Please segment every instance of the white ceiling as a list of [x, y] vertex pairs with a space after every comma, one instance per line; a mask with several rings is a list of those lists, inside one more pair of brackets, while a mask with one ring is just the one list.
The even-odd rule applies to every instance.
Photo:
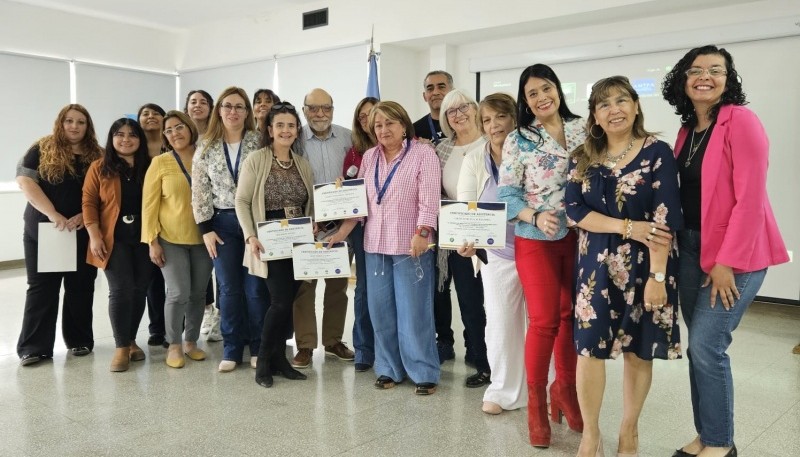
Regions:
[[222, 20], [250, 16], [255, 20], [267, 18], [271, 12], [280, 8], [313, 3], [320, 0], [147, 0], [123, 1], [113, 0], [8, 0], [18, 3], [62, 11], [134, 25], [174, 32], [189, 28]]

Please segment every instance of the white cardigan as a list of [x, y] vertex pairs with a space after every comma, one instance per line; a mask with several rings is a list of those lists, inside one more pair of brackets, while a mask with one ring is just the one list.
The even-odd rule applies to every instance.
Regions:
[[[477, 201], [480, 195], [483, 191], [490, 176], [486, 169], [485, 161], [486, 155], [491, 153], [491, 143], [487, 142], [484, 148], [473, 150], [465, 156], [460, 171], [457, 187], [457, 199], [460, 201]], [[480, 269], [482, 262], [475, 256], [471, 257], [476, 277]]]

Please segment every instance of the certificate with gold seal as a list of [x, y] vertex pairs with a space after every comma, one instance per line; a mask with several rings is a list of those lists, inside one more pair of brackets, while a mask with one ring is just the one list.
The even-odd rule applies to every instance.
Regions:
[[440, 205], [438, 235], [438, 243], [441, 248], [455, 249], [465, 244], [474, 243], [474, 248], [495, 249], [505, 249], [506, 240], [507, 218], [506, 203], [500, 202], [477, 202], [441, 200]]
[[316, 222], [361, 217], [367, 216], [367, 200], [364, 179], [352, 179], [339, 182], [316, 184], [313, 191], [314, 203], [314, 219]]
[[274, 220], [257, 223], [258, 238], [265, 250], [260, 256], [261, 261], [265, 261], [283, 259], [292, 257], [293, 242], [314, 242], [312, 221], [309, 216], [289, 219]]
[[348, 246], [346, 242], [335, 243], [332, 247], [328, 248], [328, 242], [312, 242], [310, 243], [294, 243], [292, 256], [293, 260], [294, 278], [298, 280], [346, 277], [350, 277], [351, 273]]

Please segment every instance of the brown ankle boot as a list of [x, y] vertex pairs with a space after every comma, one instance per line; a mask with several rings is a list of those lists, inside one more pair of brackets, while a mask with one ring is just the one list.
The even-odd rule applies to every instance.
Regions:
[[130, 361], [143, 361], [146, 357], [144, 351], [137, 345], [135, 341], [131, 341], [130, 347]]
[[111, 362], [110, 369], [111, 372], [122, 372], [127, 371], [129, 367], [130, 351], [130, 347], [126, 347], [124, 348], [116, 348], [114, 355]]
[[551, 420], [560, 424], [562, 415], [566, 417], [569, 427], [573, 430], [580, 433], [583, 431], [583, 422], [580, 409], [577, 398], [576, 385], [559, 382], [554, 382], [550, 388], [550, 408]]
[[547, 397], [546, 384], [528, 384], [528, 422], [530, 441], [532, 446], [540, 448], [545, 448], [549, 447], [551, 438], [551, 431], [547, 415]]

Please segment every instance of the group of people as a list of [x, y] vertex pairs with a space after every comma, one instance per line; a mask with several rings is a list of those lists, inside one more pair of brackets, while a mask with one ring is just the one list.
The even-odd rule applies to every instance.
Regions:
[[[64, 283], [63, 337], [73, 356], [92, 352], [92, 297], [96, 268], [104, 269], [109, 285], [109, 310], [116, 347], [110, 371], [123, 371], [146, 356], [135, 340], [157, 266], [167, 287], [163, 314], [167, 366], [178, 368], [207, 356], [198, 346], [205, 305], [216, 300], [224, 349], [219, 372], [234, 371], [248, 349], [257, 384], [271, 388], [274, 375], [303, 380], [318, 342], [314, 305], [316, 282], [294, 280], [292, 259], [262, 261], [257, 222], [313, 215], [313, 184], [363, 177], [369, 217], [315, 225], [315, 235], [331, 244], [348, 240], [356, 262], [353, 352], [341, 341], [347, 304], [347, 279], [326, 279], [322, 339], [326, 355], [354, 362], [356, 372], [375, 370], [375, 388], [390, 389], [408, 380], [420, 396], [436, 392], [442, 363], [455, 357], [450, 286], [454, 282], [464, 328], [465, 361], [477, 370], [465, 380], [466, 387], [486, 387], [482, 411], [492, 415], [527, 406], [530, 444], [543, 448], [551, 445], [551, 419], [582, 433], [578, 456], [604, 456], [599, 420], [606, 382], [605, 359], [624, 357], [623, 406], [617, 456], [638, 456], [638, 421], [651, 384], [653, 359], [680, 359], [684, 348], [678, 325], [678, 307], [687, 325], [690, 386], [697, 438], [676, 451], [674, 456], [735, 456], [732, 376], [727, 351], [734, 331], [762, 283], [768, 267], [789, 260], [766, 194], [769, 141], [757, 116], [749, 110], [731, 54], [712, 45], [692, 49], [665, 76], [662, 94], [680, 117], [681, 128], [674, 149], [646, 129], [638, 94], [624, 75], [601, 79], [591, 87], [586, 121], [569, 110], [557, 74], [545, 64], [532, 65], [521, 73], [516, 101], [509, 94], [489, 94], [479, 104], [444, 71], [430, 72], [423, 81], [423, 96], [431, 112], [414, 123], [400, 103], [366, 97], [354, 109], [352, 130], [332, 124], [333, 98], [322, 89], [313, 89], [303, 100], [304, 127], [297, 109], [268, 90], [257, 91], [251, 103], [242, 88], [227, 88], [215, 103], [205, 91], [190, 92], [184, 111], [164, 111], [152, 104], [138, 122], [122, 118], [112, 124], [104, 150], [97, 144], [90, 115], [81, 105], [67, 105], [57, 117], [53, 133], [34, 144], [19, 163], [17, 179], [27, 199], [24, 240], [29, 289], [17, 351], [24, 366], [52, 357], [60, 286]], [[439, 200], [506, 202], [508, 220], [506, 245], [486, 251], [467, 244], [454, 251], [435, 247]], [[37, 269], [37, 232], [42, 221], [76, 233], [80, 260], [74, 273], [40, 273]], [[291, 362], [286, 356], [286, 340], [294, 333], [298, 350]], [[213, 267], [219, 294], [208, 292]], [[555, 358], [555, 380], [549, 380], [550, 359]], [[146, 131], [160, 125], [159, 139]]]

